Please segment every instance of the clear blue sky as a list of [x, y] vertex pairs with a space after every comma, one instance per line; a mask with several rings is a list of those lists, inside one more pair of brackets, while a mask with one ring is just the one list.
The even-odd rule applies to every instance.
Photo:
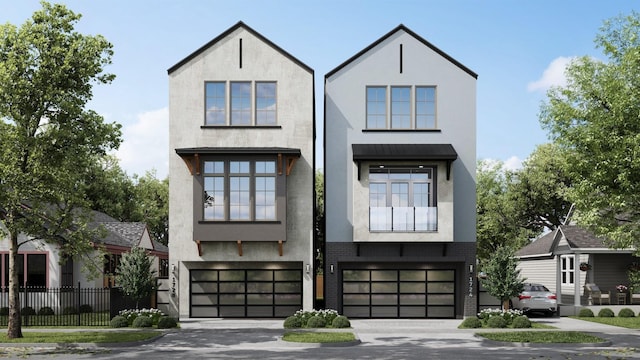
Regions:
[[[123, 124], [124, 142], [118, 154], [122, 166], [130, 176], [156, 168], [158, 177], [166, 177], [168, 169], [168, 82], [167, 69], [239, 21], [244, 22], [315, 70], [317, 124], [321, 126], [323, 117], [323, 75], [397, 26], [403, 24], [478, 74], [477, 91], [477, 155], [479, 159], [497, 159], [515, 166], [530, 155], [536, 145], [549, 141], [538, 120], [539, 107], [549, 83], [562, 81], [561, 70], [564, 59], [583, 55], [602, 56], [592, 41], [604, 20], [622, 14], [630, 14], [637, 2], [625, 0], [596, 1], [554, 0], [509, 1], [505, 0], [321, 0], [226, 0], [135, 1], [127, 0], [68, 0], [60, 1], [83, 16], [76, 28], [83, 33], [104, 35], [114, 46], [115, 55], [108, 71], [118, 76], [112, 84], [95, 88], [93, 101], [89, 106], [110, 120]], [[41, 5], [35, 0], [0, 0], [0, 23], [22, 24]], [[318, 164], [322, 163], [322, 138], [318, 138]]]

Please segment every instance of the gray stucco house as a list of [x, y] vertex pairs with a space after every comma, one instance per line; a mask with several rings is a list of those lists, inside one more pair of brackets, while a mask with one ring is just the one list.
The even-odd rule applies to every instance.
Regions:
[[313, 305], [314, 129], [314, 73], [312, 69], [240, 21], [169, 69], [170, 157], [169, 219], [170, 223], [170, 303], [174, 317], [287, 317], [302, 308], [310, 309]]
[[400, 25], [325, 75], [324, 149], [326, 236], [324, 280], [325, 305], [351, 318], [458, 318], [475, 314], [477, 310], [474, 276], [476, 256], [476, 73], [463, 65], [403, 25]]

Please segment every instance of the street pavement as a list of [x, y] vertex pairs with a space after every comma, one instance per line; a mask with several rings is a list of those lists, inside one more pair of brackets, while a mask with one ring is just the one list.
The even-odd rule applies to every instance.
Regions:
[[[77, 344], [65, 349], [49, 345], [4, 348], [5, 353], [0, 355], [7, 358], [60, 359], [226, 359], [324, 359], [501, 359], [640, 359], [639, 331], [562, 317], [550, 318], [537, 318], [532, 320], [551, 325], [561, 330], [572, 330], [590, 333], [607, 340], [598, 344], [524, 344], [500, 343], [486, 340], [476, 336], [478, 329], [457, 329], [462, 320], [413, 320], [383, 319], [352, 320], [352, 330], [358, 338], [358, 342], [331, 346], [324, 344], [294, 344], [282, 341], [281, 337], [284, 332], [282, 320], [222, 319], [181, 319], [181, 329], [169, 331], [159, 338], [149, 342], [111, 346], [98, 346], [90, 344]], [[496, 329], [482, 331], [506, 331]]]

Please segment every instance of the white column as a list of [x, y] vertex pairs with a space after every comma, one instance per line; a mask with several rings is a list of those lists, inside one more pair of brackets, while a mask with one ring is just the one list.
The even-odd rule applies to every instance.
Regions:
[[560, 304], [562, 303], [562, 288], [561, 269], [562, 271], [561, 262], [561, 257], [560, 255], [556, 255], [556, 283], [555, 290], [557, 298], [557, 303]]
[[581, 254], [577, 253], [574, 256], [574, 274], [575, 272], [574, 281], [574, 305], [576, 306], [580, 306], [581, 304], [581, 295], [580, 288], [581, 278], [580, 276], [581, 270], [579, 270], [580, 259], [580, 255]]

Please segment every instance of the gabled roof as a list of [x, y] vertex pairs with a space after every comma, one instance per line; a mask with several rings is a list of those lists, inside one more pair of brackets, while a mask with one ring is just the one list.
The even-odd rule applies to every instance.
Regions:
[[[559, 250], [569, 250], [577, 252], [589, 253], [594, 250], [599, 250], [608, 249], [604, 239], [581, 227], [576, 225], [561, 225], [555, 230], [550, 232], [535, 240], [515, 253], [516, 256], [521, 258], [526, 257], [536, 257], [551, 256]], [[565, 240], [567, 245], [560, 245], [561, 239]], [[629, 250], [618, 250], [627, 252]], [[609, 250], [616, 251], [614, 248]]]
[[347, 60], [326, 74], [325, 79], [330, 77], [370, 50], [378, 45], [390, 37], [397, 32], [403, 31], [410, 35], [423, 44], [473, 77], [477, 79], [478, 75], [474, 72], [435, 46], [408, 28], [402, 24], [401, 24], [370, 45]]
[[192, 53], [167, 70], [169, 75], [205, 51], [209, 48], [235, 31], [240, 28], [242, 28], [273, 48], [292, 61], [312, 74], [314, 73], [313, 69], [302, 62], [253, 29], [251, 28], [241, 21], [240, 21], [233, 26]]
[[[142, 237], [147, 229], [146, 224], [141, 222], [121, 222], [101, 212], [96, 211], [92, 211], [93, 219], [90, 226], [97, 227], [101, 225], [105, 227], [106, 233], [105, 237], [98, 241], [100, 244], [129, 248], [139, 245]], [[151, 239], [154, 250], [158, 252], [167, 253], [169, 248], [153, 239]]]

